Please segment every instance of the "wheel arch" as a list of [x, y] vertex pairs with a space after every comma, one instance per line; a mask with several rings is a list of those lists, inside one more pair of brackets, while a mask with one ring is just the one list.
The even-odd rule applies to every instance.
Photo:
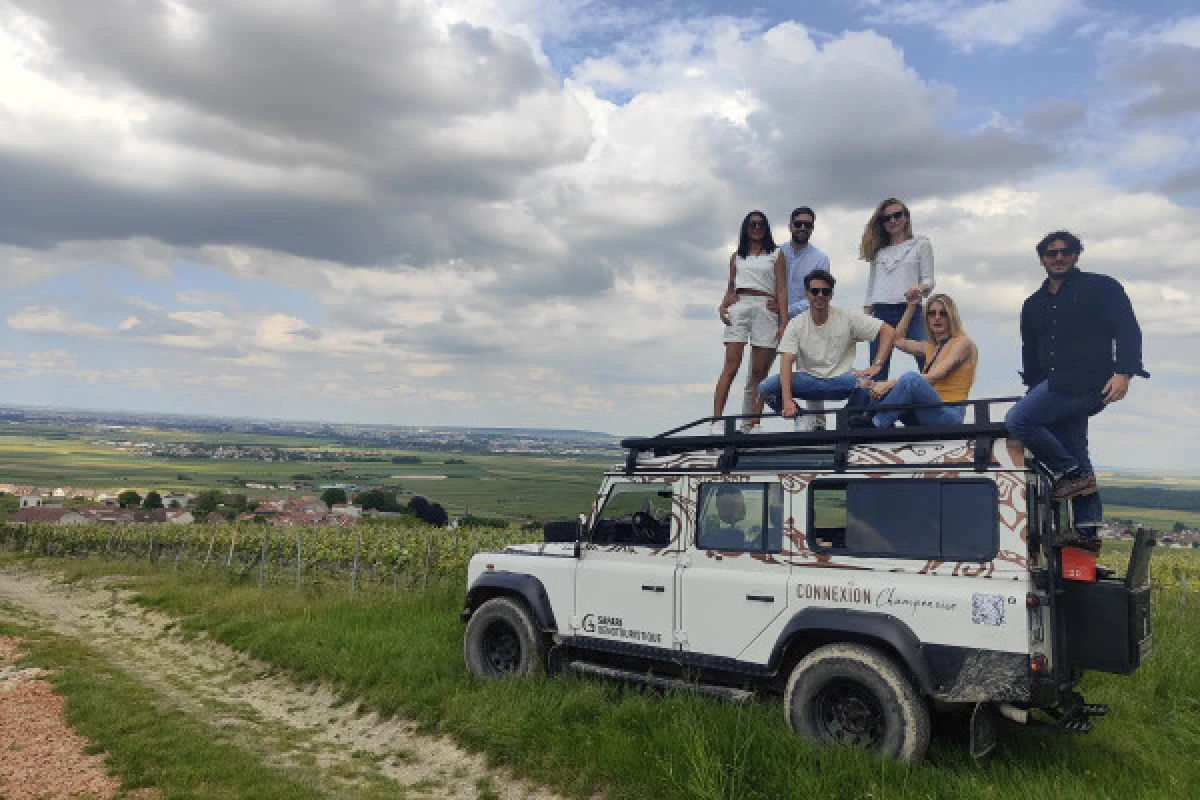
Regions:
[[874, 646], [891, 656], [911, 675], [920, 691], [926, 695], [935, 695], [936, 682], [932, 671], [923, 653], [920, 640], [904, 622], [890, 615], [836, 608], [809, 608], [796, 613], [783, 630], [773, 650], [769, 664], [776, 674], [785, 674], [805, 655], [826, 644], [849, 642]]
[[489, 571], [480, 575], [468, 590], [465, 607], [461, 617], [464, 622], [468, 621], [478, 607], [490, 599], [500, 596], [509, 596], [521, 599], [533, 614], [539, 627], [544, 632], [557, 632], [557, 625], [548, 595], [542, 582], [534, 576], [506, 571]]

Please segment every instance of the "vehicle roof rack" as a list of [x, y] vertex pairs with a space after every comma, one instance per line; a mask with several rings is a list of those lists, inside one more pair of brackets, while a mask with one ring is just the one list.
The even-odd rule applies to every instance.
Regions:
[[[737, 429], [739, 421], [753, 417], [780, 417], [776, 414], [705, 417], [650, 437], [628, 437], [620, 442], [628, 451], [624, 470], [630, 474], [637, 469], [639, 456], [648, 453], [657, 457], [703, 451], [719, 451], [717, 466], [721, 472], [730, 472], [748, 455], [770, 453], [781, 456], [820, 455], [830, 460], [836, 472], [845, 472], [850, 450], [855, 445], [878, 443], [904, 443], [954, 440], [975, 441], [974, 467], [977, 472], [986, 470], [991, 460], [992, 449], [996, 440], [1009, 437], [1001, 414], [993, 414], [993, 405], [1015, 403], [1019, 397], [977, 399], [946, 403], [895, 405], [887, 407], [891, 411], [966, 406], [972, 410], [973, 422], [953, 425], [915, 426], [885, 428], [865, 427], [850, 427], [850, 415], [869, 410], [859, 407], [812, 411], [800, 410], [800, 415], [835, 416], [835, 426], [824, 430], [744, 433]], [[718, 435], [696, 432], [715, 422], [723, 422], [724, 432]], [[992, 421], [998, 415], [1001, 421]]]

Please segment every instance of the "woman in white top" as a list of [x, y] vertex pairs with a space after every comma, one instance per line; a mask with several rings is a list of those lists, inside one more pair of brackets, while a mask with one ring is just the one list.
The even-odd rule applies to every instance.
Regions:
[[[870, 262], [864, 312], [895, 327], [906, 310], [908, 302], [919, 302], [930, 294], [934, 286], [934, 264], [932, 246], [927, 236], [913, 236], [909, 209], [897, 198], [888, 198], [878, 205], [864, 231], [860, 248], [860, 259]], [[926, 337], [923, 315], [918, 307], [907, 338], [922, 342]], [[887, 379], [890, 363], [890, 354], [875, 379], [881, 381]], [[870, 349], [871, 364], [875, 362], [877, 351], [874, 341]], [[919, 369], [923, 363], [923, 357], [915, 356]]]
[[[719, 309], [719, 316], [726, 327], [724, 335], [725, 353], [724, 365], [714, 391], [714, 417], [722, 417], [732, 382], [738, 373], [747, 342], [752, 346], [751, 364], [752, 378], [756, 386], [766, 378], [776, 345], [786, 323], [786, 318], [768, 310], [765, 303], [773, 297], [781, 310], [787, 308], [786, 283], [786, 262], [782, 251], [776, 246], [766, 217], [761, 211], [752, 211], [743, 219], [737, 251], [730, 256], [728, 287]], [[764, 401], [756, 394], [753, 414], [761, 414]], [[713, 422], [713, 434], [724, 433], [723, 425]]]

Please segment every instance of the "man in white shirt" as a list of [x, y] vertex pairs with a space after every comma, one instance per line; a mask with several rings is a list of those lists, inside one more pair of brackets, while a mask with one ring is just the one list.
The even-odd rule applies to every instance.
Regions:
[[[830, 263], [827, 255], [809, 241], [815, 226], [815, 212], [805, 205], [792, 210], [789, 226], [791, 238], [780, 247], [786, 262], [786, 276], [788, 304], [786, 311], [788, 321], [809, 309], [809, 300], [803, 284], [806, 276], [815, 270], [830, 271]], [[742, 410], [743, 415], [754, 414], [754, 403], [757, 387], [753, 380], [753, 372], [747, 369]], [[823, 403], [819, 400], [809, 400], [806, 405], [809, 411], [822, 411]], [[776, 313], [780, 312], [777, 302], [772, 297], [767, 303], [767, 309]], [[742, 423], [743, 431], [749, 431], [754, 421], [747, 416]], [[812, 419], [821, 420], [819, 415]]]
[[[895, 333], [890, 325], [860, 312], [834, 307], [831, 302], [835, 280], [828, 271], [816, 270], [804, 277], [804, 287], [811, 307], [790, 321], [777, 348], [780, 358], [780, 373], [769, 377], [759, 385], [758, 392], [773, 410], [782, 411], [784, 418], [796, 418], [799, 413], [795, 399], [814, 400], [845, 399], [859, 384], [860, 380], [874, 378], [891, 352]], [[853, 371], [857, 342], [877, 340], [878, 344], [876, 361], [864, 370]], [[816, 414], [805, 414], [796, 421], [796, 430], [809, 431], [818, 429]]]

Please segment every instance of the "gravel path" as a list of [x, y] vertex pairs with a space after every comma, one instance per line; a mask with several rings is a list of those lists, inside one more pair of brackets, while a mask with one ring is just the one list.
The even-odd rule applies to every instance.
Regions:
[[[169, 701], [210, 725], [266, 762], [302, 780], [314, 782], [333, 796], [351, 798], [364, 791], [395, 790], [399, 796], [414, 798], [489, 798], [553, 800], [558, 796], [524, 784], [495, 769], [489, 769], [481, 757], [465, 752], [447, 739], [419, 734], [412, 723], [396, 718], [381, 720], [375, 714], [358, 715], [350, 704], [338, 705], [335, 695], [324, 686], [299, 686], [271, 672], [271, 668], [204, 636], [182, 635], [173, 619], [127, 602], [133, 593], [106, 586], [113, 579], [64, 585], [41, 573], [11, 567], [0, 570], [0, 616], [33, 623], [77, 639], [105, 654], [114, 664], [161, 692]], [[3, 753], [4, 760], [40, 758], [37, 752]], [[0, 721], [0, 742], [5, 738], [4, 722]]]

